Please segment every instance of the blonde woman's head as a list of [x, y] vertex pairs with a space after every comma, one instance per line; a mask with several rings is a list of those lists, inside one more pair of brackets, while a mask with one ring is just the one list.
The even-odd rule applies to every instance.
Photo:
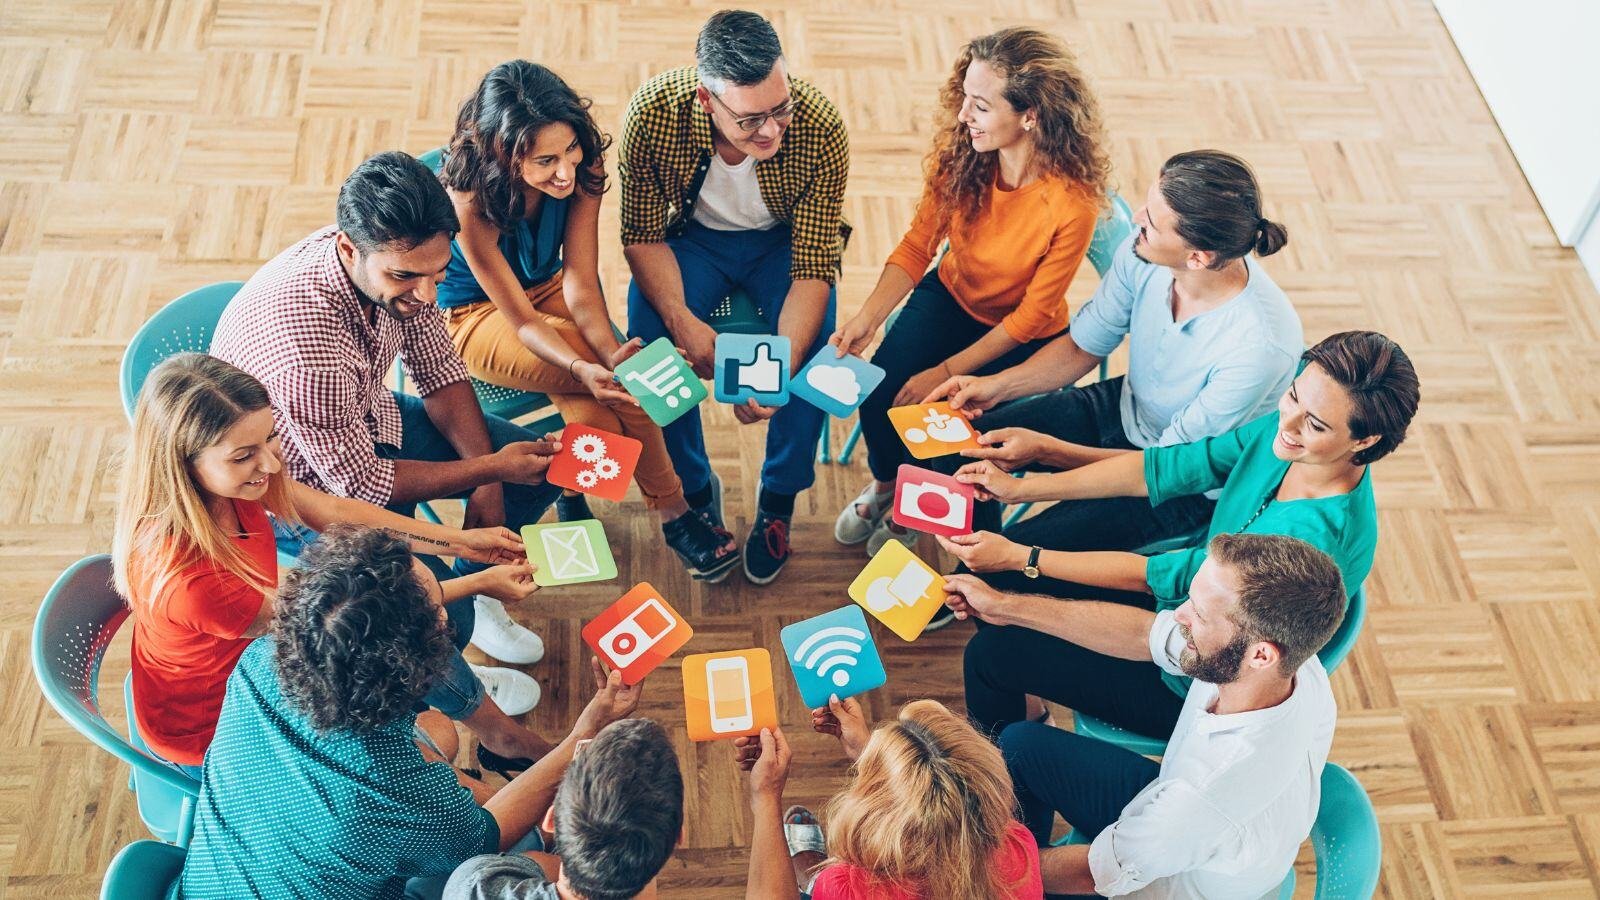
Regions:
[[919, 700], [903, 706], [898, 718], [877, 728], [855, 765], [853, 783], [830, 803], [824, 818], [831, 863], [843, 862], [862, 868], [881, 885], [894, 884], [914, 895], [969, 900], [1004, 896], [1007, 886], [984, 862], [992, 858], [1013, 821], [1014, 789], [999, 751], [964, 719], [934, 700]]
[[150, 372], [139, 394], [134, 415], [132, 438], [124, 456], [113, 552], [117, 586], [126, 598], [135, 596], [129, 582], [129, 563], [136, 558], [157, 583], [173, 568], [198, 554], [264, 589], [271, 586], [265, 573], [257, 571], [237, 544], [218, 525], [209, 509], [219, 500], [259, 501], [278, 516], [293, 519], [268, 394], [258, 381], [230, 364], [205, 354], [185, 353], [168, 358]]

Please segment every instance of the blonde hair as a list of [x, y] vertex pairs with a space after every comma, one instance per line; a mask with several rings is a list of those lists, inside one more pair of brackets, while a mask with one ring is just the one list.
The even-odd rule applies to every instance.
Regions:
[[935, 700], [919, 700], [904, 705], [897, 720], [878, 727], [854, 767], [854, 777], [849, 787], [830, 802], [825, 813], [827, 847], [833, 855], [823, 865], [846, 863], [864, 870], [878, 890], [891, 885], [917, 896], [979, 900], [1004, 896], [1009, 887], [989, 864], [1014, 820], [1013, 786], [999, 750], [963, 719]]
[[[136, 561], [144, 578], [139, 586], [144, 603], [152, 603], [169, 576], [196, 560], [208, 560], [266, 593], [276, 588], [276, 580], [260, 570], [212, 518], [192, 468], [200, 453], [216, 444], [243, 416], [270, 406], [265, 388], [254, 378], [230, 364], [207, 354], [186, 353], [172, 356], [153, 369], [142, 386], [134, 412], [132, 440], [124, 453], [112, 550], [115, 588], [129, 602], [136, 599], [129, 568]], [[299, 522], [282, 471], [270, 476], [263, 504], [282, 521]]]

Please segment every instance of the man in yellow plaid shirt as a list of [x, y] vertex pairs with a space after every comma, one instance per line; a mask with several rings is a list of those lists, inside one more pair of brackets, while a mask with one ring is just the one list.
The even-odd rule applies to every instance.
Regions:
[[[620, 150], [622, 242], [633, 277], [628, 298], [630, 333], [647, 341], [669, 335], [701, 377], [712, 377], [715, 333], [705, 319], [729, 293], [742, 288], [759, 308], [771, 331], [789, 338], [791, 375], [820, 350], [835, 327], [836, 283], [848, 230], [840, 212], [848, 174], [848, 139], [836, 107], [812, 85], [790, 77], [777, 35], [768, 21], [753, 12], [719, 11], [707, 21], [696, 42], [696, 66], [669, 70], [649, 80], [635, 93], [625, 115]], [[745, 576], [758, 585], [772, 582], [790, 555], [788, 534], [795, 496], [814, 482], [814, 452], [826, 414], [804, 401], [768, 409], [751, 400], [734, 410], [741, 423], [770, 420], [756, 516], [742, 556]], [[691, 505], [718, 529], [723, 529], [720, 483], [708, 464], [699, 412], [694, 410], [664, 428], [667, 445]]]

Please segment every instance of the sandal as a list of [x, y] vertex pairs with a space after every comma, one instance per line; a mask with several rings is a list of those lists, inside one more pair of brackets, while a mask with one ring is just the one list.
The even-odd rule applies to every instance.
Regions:
[[[875, 482], [869, 482], [866, 488], [839, 513], [835, 525], [835, 540], [844, 545], [854, 545], [869, 540], [893, 502], [894, 494], [893, 490], [881, 493], [877, 491]], [[868, 509], [870, 515], [863, 517], [857, 510], [858, 505]]]
[[476, 749], [476, 759], [482, 769], [493, 772], [509, 781], [533, 766], [535, 760], [525, 757], [509, 757], [503, 756], [487, 748], [480, 743]]
[[[827, 852], [822, 828], [808, 808], [794, 804], [786, 810], [783, 817], [783, 827], [786, 841], [791, 858], [805, 852], [815, 852], [826, 856]], [[810, 823], [792, 822], [788, 820], [802, 814], [812, 819]]]

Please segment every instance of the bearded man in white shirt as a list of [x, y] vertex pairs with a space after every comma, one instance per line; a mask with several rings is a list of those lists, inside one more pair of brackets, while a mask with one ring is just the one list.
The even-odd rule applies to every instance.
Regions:
[[[1321, 773], [1329, 751], [1337, 713], [1326, 672], [1315, 654], [1339, 628], [1346, 600], [1339, 571], [1330, 557], [1299, 539], [1276, 535], [1224, 534], [1215, 537], [1182, 607], [1160, 613], [1111, 603], [1073, 600], [1065, 617], [1059, 599], [997, 592], [972, 576], [951, 576], [946, 582], [955, 615], [1043, 631], [1071, 630], [1072, 639], [1107, 655], [1154, 662], [1169, 672], [1195, 679], [1161, 763], [1111, 744], [1035, 722], [1012, 723], [999, 737], [1026, 823], [1040, 844], [1044, 887], [1051, 896], [1082, 894], [1152, 898], [1253, 898], [1276, 893], [1319, 811]], [[1092, 843], [1048, 848], [1056, 812]]]

